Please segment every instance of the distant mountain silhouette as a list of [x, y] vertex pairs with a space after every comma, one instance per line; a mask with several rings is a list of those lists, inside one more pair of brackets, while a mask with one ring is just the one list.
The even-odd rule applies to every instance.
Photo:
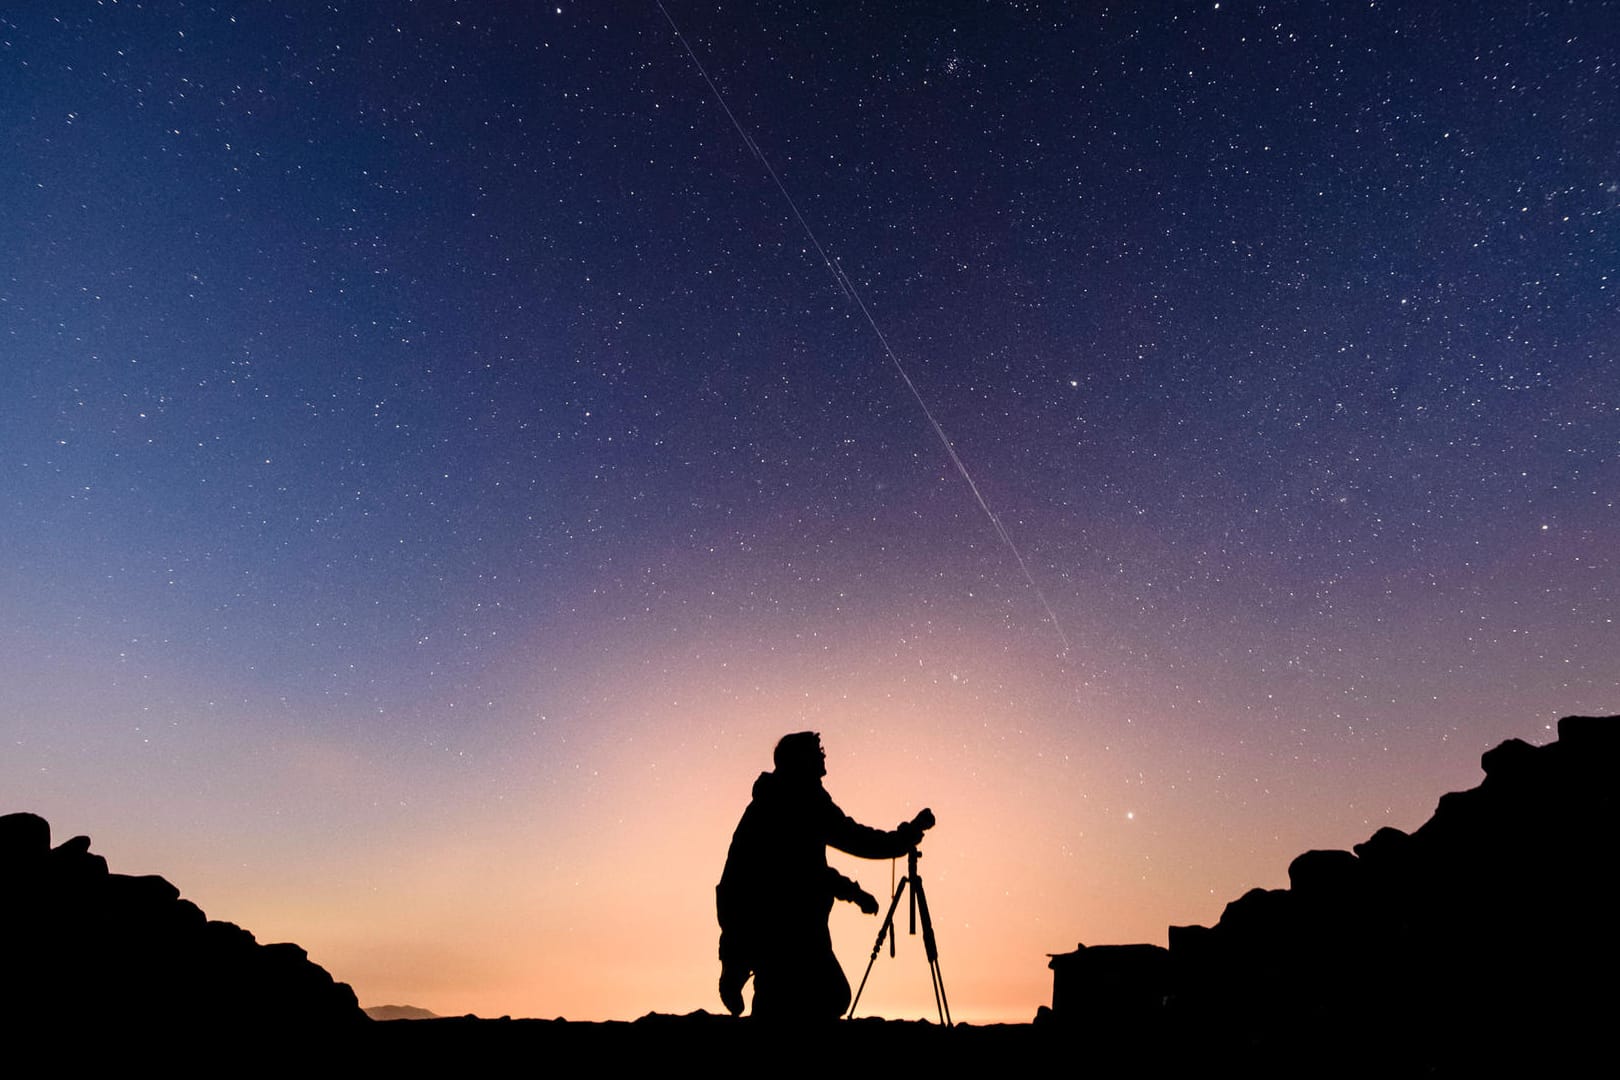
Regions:
[[439, 1019], [439, 1015], [427, 1009], [410, 1005], [382, 1005], [366, 1007], [364, 1011], [370, 1018], [377, 1021]]
[[1577, 1062], [1597, 1046], [1614, 1012], [1617, 951], [1609, 861], [1617, 850], [1616, 786], [1620, 778], [1620, 717], [1566, 717], [1558, 723], [1558, 741], [1537, 747], [1514, 738], [1483, 754], [1484, 783], [1441, 798], [1432, 818], [1412, 834], [1384, 827], [1352, 851], [1307, 851], [1289, 865], [1290, 889], [1254, 889], [1229, 904], [1215, 926], [1170, 927], [1168, 949], [1146, 945], [1085, 947], [1053, 958], [1054, 999], [1038, 1019], [1115, 1044], [1136, 1039], [1184, 1047], [1175, 1060], [1208, 1059], [1288, 1062], [1301, 1073], [1361, 1071], [1450, 1073]]
[[288, 1029], [334, 1032], [369, 1023], [348, 984], [338, 983], [293, 943], [259, 945], [251, 933], [229, 922], [211, 921], [163, 877], [110, 874], [104, 858], [89, 852], [90, 838], [77, 835], [53, 849], [49, 823], [32, 813], [0, 815], [0, 1015], [11, 1031], [58, 1031], [91, 1023], [98, 1032], [119, 1028], [152, 1039], [166, 1034], [218, 1038]]

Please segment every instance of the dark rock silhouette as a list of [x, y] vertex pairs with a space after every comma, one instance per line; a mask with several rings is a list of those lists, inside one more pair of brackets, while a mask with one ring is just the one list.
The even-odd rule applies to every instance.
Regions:
[[34, 814], [0, 815], [0, 1013], [15, 1031], [58, 1031], [93, 1022], [97, 1030], [122, 1029], [150, 1039], [171, 1035], [196, 1039], [243, 1035], [291, 1027], [305, 1032], [338, 1031], [369, 1023], [349, 986], [335, 981], [294, 943], [259, 945], [251, 933], [229, 922], [211, 921], [163, 877], [110, 874], [105, 859], [89, 852], [90, 838], [77, 835], [52, 849], [48, 822]]
[[1228, 904], [1216, 926], [1170, 927], [1168, 951], [1146, 946], [1096, 947], [1053, 957], [1054, 1005], [1041, 1019], [1106, 1039], [1154, 1032], [1209, 1059], [1289, 1062], [1301, 1072], [1383, 1071], [1445, 1073], [1574, 1062], [1596, 1045], [1615, 1004], [1616, 945], [1608, 867], [1617, 827], [1614, 775], [1620, 766], [1620, 717], [1567, 717], [1558, 723], [1559, 740], [1540, 747], [1512, 739], [1483, 754], [1484, 783], [1441, 798], [1432, 819], [1411, 834], [1384, 827], [1350, 851], [1308, 851], [1291, 862], [1287, 890], [1254, 889]]

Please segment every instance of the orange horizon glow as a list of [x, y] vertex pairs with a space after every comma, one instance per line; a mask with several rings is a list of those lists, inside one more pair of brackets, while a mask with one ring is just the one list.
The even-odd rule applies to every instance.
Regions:
[[[1390, 768], [1358, 778], [1281, 769], [1266, 756], [1199, 743], [1197, 726], [1166, 713], [1150, 728], [1127, 702], [1052, 698], [1051, 660], [1036, 646], [1021, 658], [1000, 645], [938, 638], [912, 652], [871, 650], [872, 635], [855, 635], [847, 646], [787, 653], [740, 640], [597, 664], [569, 674], [573, 708], [589, 714], [566, 740], [532, 722], [549, 704], [504, 723], [501, 736], [448, 749], [431, 741], [392, 758], [312, 732], [271, 745], [234, 745], [207, 785], [236, 791], [230, 815], [182, 799], [144, 823], [111, 812], [124, 791], [106, 790], [67, 813], [63, 792], [34, 798], [60, 838], [87, 831], [118, 873], [163, 873], [212, 917], [240, 923], [264, 941], [295, 940], [367, 1005], [410, 1004], [445, 1015], [629, 1019], [649, 1013], [719, 1012], [713, 892], [735, 824], [778, 736], [792, 730], [820, 730], [828, 753], [827, 790], [856, 820], [886, 828], [931, 805], [940, 821], [924, 842], [921, 869], [935, 921], [953, 1017], [968, 1022], [1025, 1022], [1051, 997], [1047, 955], [1083, 943], [1164, 942], [1168, 924], [1215, 921], [1224, 905], [1254, 885], [1284, 886], [1288, 860], [1309, 847], [1350, 846], [1386, 823], [1409, 829], [1425, 820], [1442, 788], [1395, 783]], [[897, 959], [881, 954], [861, 1003], [861, 1015], [932, 1019], [936, 1015], [920, 937], [906, 935], [902, 905]], [[831, 919], [835, 947], [853, 988], [864, 970], [880, 920], [839, 903]], [[892, 867], [831, 852], [834, 864], [886, 901]], [[1476, 752], [1446, 762], [1455, 788], [1476, 782]], [[192, 718], [186, 746], [205, 753], [204, 721]]]

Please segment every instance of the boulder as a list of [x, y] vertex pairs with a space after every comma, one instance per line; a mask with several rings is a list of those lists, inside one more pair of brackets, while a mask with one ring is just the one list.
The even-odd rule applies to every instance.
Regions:
[[12, 813], [0, 817], [0, 860], [7, 864], [14, 864], [21, 860], [43, 857], [50, 850], [50, 826], [44, 818], [30, 813]]

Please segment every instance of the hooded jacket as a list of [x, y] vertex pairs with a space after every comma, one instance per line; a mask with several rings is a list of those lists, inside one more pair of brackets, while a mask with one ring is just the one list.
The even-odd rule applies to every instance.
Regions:
[[860, 887], [828, 866], [825, 851], [828, 845], [858, 857], [875, 859], [899, 857], [921, 840], [921, 830], [909, 822], [890, 832], [859, 825], [836, 805], [817, 778], [772, 772], [760, 774], [753, 787], [753, 798], [735, 830], [717, 892], [717, 913], [723, 933], [722, 948], [741, 950], [735, 959], [748, 963], [765, 941], [811, 928], [822, 934], [834, 898], [854, 899]]

